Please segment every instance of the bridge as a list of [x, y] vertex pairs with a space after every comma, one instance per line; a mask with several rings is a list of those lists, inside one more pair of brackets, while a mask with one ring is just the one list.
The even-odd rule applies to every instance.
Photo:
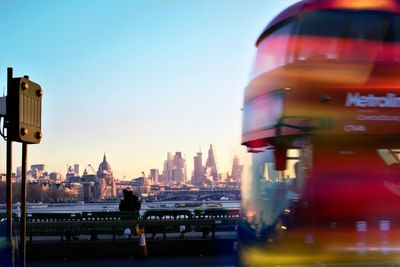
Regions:
[[[173, 210], [149, 210], [140, 218], [137, 212], [94, 212], [72, 213], [31, 213], [27, 218], [27, 256], [28, 260], [47, 258], [62, 259], [105, 257], [140, 257], [139, 238], [135, 233], [136, 226], [143, 227], [150, 256], [167, 255], [176, 255], [233, 253], [233, 245], [237, 237], [235, 230], [240, 218], [238, 209], [211, 209], [199, 211], [194, 213], [189, 210]], [[126, 228], [130, 228], [131, 235], [125, 235]], [[4, 224], [5, 220], [0, 215], [0, 223]], [[13, 225], [14, 230], [18, 228], [17, 221]]]
[[157, 200], [168, 201], [177, 201], [181, 200], [190, 201], [216, 200], [220, 200], [223, 197], [232, 200], [240, 200], [240, 189], [210, 189], [194, 191], [195, 190], [183, 189], [173, 190], [169, 189], [171, 190], [167, 190], [160, 192], [157, 196]]

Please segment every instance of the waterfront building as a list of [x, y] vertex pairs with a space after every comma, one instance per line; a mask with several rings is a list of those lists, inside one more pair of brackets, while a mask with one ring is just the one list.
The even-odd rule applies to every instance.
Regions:
[[72, 183], [81, 183], [81, 177], [79, 176], [69, 176], [66, 180], [67, 182]]
[[84, 201], [84, 186], [80, 183], [68, 183], [66, 186], [66, 192], [68, 193], [69, 197], [72, 201]]
[[79, 164], [74, 164], [74, 172], [76, 176], [80, 176], [80, 171]]
[[92, 202], [101, 200], [101, 189], [99, 180], [95, 174], [89, 174], [87, 170], [85, 169], [81, 178], [81, 181], [83, 185], [84, 189], [84, 201], [87, 202]]
[[67, 182], [69, 178], [72, 177], [76, 176], [74, 170], [72, 166], [68, 166], [66, 176], [66, 178]]
[[133, 193], [139, 197], [143, 195], [149, 194], [151, 191], [151, 186], [147, 185], [133, 185], [131, 188]]
[[49, 179], [54, 182], [56, 183], [60, 183], [62, 179], [62, 174], [57, 172], [51, 172], [49, 175]]
[[115, 199], [116, 197], [116, 187], [115, 180], [113, 176], [113, 172], [110, 165], [107, 161], [106, 159], [106, 155], [104, 153], [103, 160], [99, 166], [97, 174], [100, 184], [101, 195], [101, 199]]
[[94, 182], [84, 182], [82, 183], [83, 189], [83, 201], [86, 202], [94, 202], [99, 200], [100, 198], [100, 187], [98, 183]]

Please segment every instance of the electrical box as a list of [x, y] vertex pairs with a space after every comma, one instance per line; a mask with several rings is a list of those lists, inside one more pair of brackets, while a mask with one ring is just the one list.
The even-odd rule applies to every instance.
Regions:
[[40, 143], [42, 137], [41, 126], [41, 109], [43, 92], [40, 85], [29, 80], [27, 76], [20, 78], [12, 78], [10, 83], [8, 85], [6, 112], [6, 116], [7, 138], [12, 141], [30, 144], [36, 144]]

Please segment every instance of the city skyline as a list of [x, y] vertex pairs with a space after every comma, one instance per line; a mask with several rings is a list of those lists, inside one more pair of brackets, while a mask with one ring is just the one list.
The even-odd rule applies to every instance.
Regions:
[[[139, 173], [133, 176], [119, 176], [118, 172], [113, 167], [113, 172], [117, 173], [114, 177], [118, 179], [126, 179], [128, 180], [137, 178], [143, 176], [152, 178], [157, 170], [157, 177], [163, 177], [163, 181], [170, 180], [170, 182], [175, 181], [186, 183], [191, 183], [194, 177], [200, 173], [196, 173], [196, 159], [194, 159], [203, 153], [199, 151], [193, 156], [193, 161], [191, 160], [192, 156], [188, 156], [180, 151], [176, 151], [174, 152], [166, 152], [167, 159], [162, 162], [153, 168], [148, 169], [144, 169]], [[98, 160], [98, 162], [86, 164], [82, 164], [78, 162], [73, 162], [66, 165], [62, 171], [55, 170], [50, 167], [44, 162], [30, 163], [31, 170], [37, 169], [41, 171], [45, 171], [48, 173], [59, 173], [63, 179], [67, 179], [70, 176], [81, 176], [85, 173], [90, 174], [96, 174], [98, 170], [108, 156], [105, 152], [102, 156], [102, 161]], [[203, 163], [200, 160], [200, 168], [202, 168], [200, 176], [201, 174], [205, 180], [207, 174], [211, 180], [217, 181], [219, 175], [231, 174], [235, 176], [234, 166], [239, 164], [240, 159], [235, 154], [230, 161], [230, 167], [226, 170], [221, 170], [218, 166], [217, 162], [214, 162], [214, 168], [209, 168], [208, 163], [207, 163], [210, 159], [210, 148], [212, 152], [211, 160], [215, 160], [215, 154], [213, 145], [211, 143], [208, 151], [208, 155]], [[177, 167], [185, 170], [179, 175], [183, 176], [179, 178], [171, 171]], [[16, 176], [20, 176], [21, 166], [17, 166], [12, 170], [16, 172]], [[166, 173], [164, 172], [170, 168], [171, 173]], [[109, 160], [108, 160], [107, 161], [110, 165], [114, 164]], [[180, 159], [176, 159], [177, 155]], [[168, 163], [169, 159], [172, 163]]]
[[[242, 98], [255, 52], [255, 40], [273, 16], [295, 1], [206, 1], [201, 3], [192, 1], [119, 1], [98, 1], [95, 6], [91, 2], [42, 0], [23, 4], [23, 9], [29, 11], [26, 18], [19, 20], [22, 2], [4, 1], [0, 3], [0, 27], [7, 37], [0, 45], [0, 86], [6, 87], [6, 67], [13, 67], [15, 76], [29, 75], [32, 80], [41, 84], [44, 92], [42, 122], [43, 138], [40, 145], [29, 146], [28, 164], [43, 162], [53, 170], [64, 173], [66, 164], [95, 164], [105, 151], [108, 155], [118, 176], [134, 177], [146, 169], [159, 168], [166, 151], [181, 151], [189, 160], [202, 146], [204, 154], [210, 142], [216, 145], [218, 165], [221, 170], [229, 171], [232, 158], [237, 154], [241, 159], [246, 153], [245, 148], [240, 146]], [[14, 144], [14, 168], [20, 165], [20, 144]], [[4, 172], [5, 144], [0, 141], [0, 169]]]

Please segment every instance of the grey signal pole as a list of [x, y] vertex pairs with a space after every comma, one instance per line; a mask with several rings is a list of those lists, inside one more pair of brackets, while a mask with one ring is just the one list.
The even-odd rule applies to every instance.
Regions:
[[[7, 91], [5, 125], [7, 129], [7, 160], [6, 190], [7, 194], [6, 198], [7, 220], [7, 236], [6, 240], [7, 248], [7, 253], [6, 266], [14, 266], [13, 232], [12, 213], [12, 183], [11, 179], [12, 167], [12, 141], [18, 142], [22, 143], [22, 162], [21, 185], [21, 201], [20, 228], [19, 265], [19, 266], [26, 267], [26, 221], [27, 199], [27, 144], [39, 144], [42, 137], [41, 126], [41, 107], [43, 91], [39, 85], [29, 80], [28, 76], [13, 78], [13, 72], [12, 68], [7, 68]], [[32, 123], [32, 117], [35, 118]]]
[[22, 160], [21, 183], [21, 200], [20, 233], [20, 265], [21, 267], [25, 267], [26, 265], [26, 208], [27, 202], [26, 204], [27, 190], [27, 181], [26, 177], [27, 169], [27, 143], [22, 143]]
[[14, 250], [12, 236], [13, 231], [12, 210], [12, 183], [11, 179], [12, 179], [11, 175], [12, 171], [12, 141], [8, 140], [7, 140], [6, 171], [6, 211], [7, 223], [6, 228], [7, 226], [7, 233], [6, 231], [7, 236], [6, 241], [7, 239], [7, 253], [9, 256], [7, 260], [8, 262], [6, 266], [14, 266]]
[[[7, 260], [6, 266], [14, 266], [14, 250], [12, 236], [13, 232], [12, 209], [12, 183], [11, 179], [12, 179], [11, 175], [12, 171], [12, 140], [7, 140], [6, 145], [6, 213], [7, 221], [6, 228], [7, 226], [6, 235], [7, 253], [9, 256]], [[13, 72], [12, 68], [7, 68], [7, 86], [11, 86], [12, 76], [13, 76]], [[4, 123], [7, 123], [7, 116]]]

